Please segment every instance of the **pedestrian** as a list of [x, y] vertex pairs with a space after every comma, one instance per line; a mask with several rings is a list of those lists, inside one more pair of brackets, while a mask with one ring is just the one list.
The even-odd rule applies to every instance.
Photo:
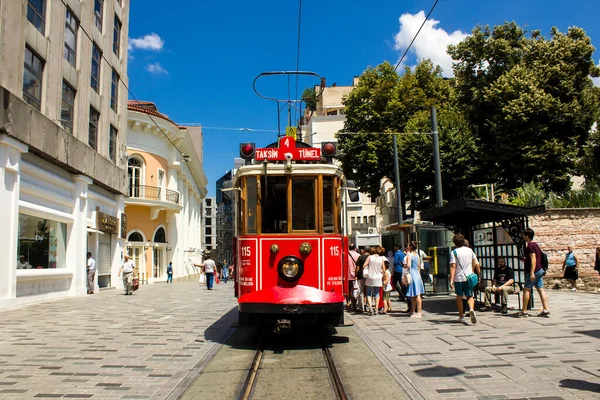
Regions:
[[88, 251], [87, 256], [87, 263], [86, 267], [87, 277], [87, 294], [94, 294], [94, 281], [96, 270], [96, 263], [94, 259], [92, 257], [92, 253]]
[[385, 250], [381, 247], [371, 248], [371, 254], [368, 256], [363, 265], [363, 277], [366, 273], [367, 302], [368, 312], [367, 310], [369, 316], [374, 314], [377, 315], [377, 311], [380, 294], [383, 282], [382, 283], [383, 274], [385, 271], [385, 266], [384, 262], [385, 258]]
[[[596, 249], [596, 253], [594, 266], [594, 270], [596, 270], [600, 278], [600, 247], [597, 247]], [[599, 293], [600, 292], [600, 288], [598, 288]]]
[[348, 269], [347, 278], [348, 286], [347, 288], [348, 292], [346, 298], [346, 309], [349, 311], [355, 311], [356, 307], [357, 299], [353, 297], [354, 287], [358, 285], [356, 277], [356, 273], [357, 261], [360, 256], [356, 251], [354, 243], [350, 243], [349, 246], [348, 257], [347, 261], [348, 265]]
[[467, 277], [472, 274], [479, 264], [476, 256], [472, 250], [465, 245], [465, 237], [461, 234], [454, 234], [453, 241], [456, 247], [450, 254], [450, 287], [455, 290], [456, 298], [456, 303], [459, 314], [458, 322], [464, 323], [464, 313], [463, 296], [467, 297], [467, 303], [469, 307], [468, 313], [472, 324], [476, 324], [477, 320], [474, 310], [474, 301], [473, 290], [469, 285]]
[[501, 294], [501, 313], [507, 315], [508, 311], [507, 303], [509, 294], [515, 293], [514, 278], [514, 273], [512, 268], [508, 267], [504, 258], [498, 258], [498, 267], [495, 271], [492, 281], [492, 287], [485, 287], [485, 306], [480, 311], [487, 311], [491, 310], [491, 294]]
[[206, 283], [208, 291], [213, 289], [214, 278], [214, 276], [216, 269], [216, 265], [214, 261], [210, 258], [210, 254], [208, 251], [205, 255], [206, 259], [202, 265], [204, 272], [206, 276]]
[[172, 285], [173, 273], [173, 269], [172, 262], [169, 262], [168, 266], [167, 267], [167, 283], [171, 283]]
[[17, 264], [17, 269], [32, 269], [32, 268], [31, 264], [27, 261], [24, 255], [20, 255], [19, 260]]
[[402, 280], [403, 264], [404, 264], [405, 254], [398, 243], [393, 246], [394, 251], [393, 270], [392, 280], [392, 284], [398, 293], [399, 297], [399, 301], [404, 301], [405, 296], [404, 295], [401, 284]]
[[430, 271], [429, 263], [431, 259], [431, 257], [426, 254], [423, 250], [419, 248], [418, 250], [417, 250], [420, 262], [420, 272], [423, 284], [424, 283], [429, 282], [429, 269]]
[[359, 291], [357, 301], [357, 312], [366, 312], [367, 308], [365, 299], [366, 293], [366, 280], [363, 274], [363, 270], [365, 262], [369, 255], [370, 251], [370, 247], [366, 247], [361, 249], [359, 258], [357, 260], [356, 278], [359, 286]]
[[422, 304], [422, 300], [421, 295], [425, 292], [421, 274], [421, 264], [419, 255], [417, 252], [417, 243], [413, 241], [409, 243], [408, 249], [409, 251], [406, 257], [406, 264], [409, 271], [407, 271], [411, 277], [411, 282], [408, 287], [407, 296], [411, 297], [411, 313], [410, 317], [415, 318], [421, 318]]
[[522, 311], [518, 313], [518, 317], [529, 317], [528, 311], [532, 289], [535, 287], [541, 299], [543, 308], [541, 313], [537, 316], [546, 317], [550, 316], [546, 294], [543, 287], [543, 281], [544, 271], [541, 262], [542, 256], [542, 252], [539, 246], [533, 239], [535, 234], [533, 229], [527, 227], [523, 232], [523, 237], [527, 244], [525, 251], [525, 281], [523, 297], [523, 306]]
[[224, 284], [227, 284], [227, 282], [229, 278], [229, 268], [226, 260], [224, 260], [222, 264], [222, 279]]
[[[411, 313], [412, 309], [412, 298], [407, 295], [409, 285], [406, 284], [407, 281], [406, 276], [410, 272], [410, 268], [407, 264], [408, 259], [405, 255], [403, 262], [402, 274], [401, 285], [402, 292], [405, 299], [407, 305], [407, 309], [402, 313]], [[404, 249], [404, 253], [406, 256], [409, 252], [409, 248], [407, 244]]]
[[128, 255], [124, 255], [124, 260], [118, 274], [119, 278], [122, 274], [122, 278], [125, 291], [125, 295], [132, 295], [133, 293], [132, 284], [133, 286], [133, 274], [135, 266], [132, 260], [130, 260]]
[[383, 300], [384, 301], [383, 314], [388, 314], [386, 313], [392, 312], [391, 299], [391, 293], [393, 289], [392, 284], [392, 275], [391, 270], [393, 267], [393, 260], [392, 263], [387, 265], [391, 266], [385, 269], [383, 279], [383, 285], [384, 289]]
[[573, 249], [572, 244], [567, 247], [568, 250], [566, 254], [563, 262], [562, 271], [564, 272], [563, 279], [567, 279], [571, 285], [571, 291], [577, 291], [576, 287], [576, 283], [578, 276], [579, 260]]

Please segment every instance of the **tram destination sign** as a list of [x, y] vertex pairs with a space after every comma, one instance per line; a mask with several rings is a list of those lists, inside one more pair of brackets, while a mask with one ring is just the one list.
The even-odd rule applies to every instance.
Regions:
[[321, 158], [321, 148], [297, 148], [294, 138], [290, 136], [285, 136], [280, 139], [279, 148], [257, 148], [255, 159], [258, 161], [268, 160], [266, 161], [284, 161], [287, 159], [286, 155], [291, 154], [291, 160], [308, 161], [319, 161]]

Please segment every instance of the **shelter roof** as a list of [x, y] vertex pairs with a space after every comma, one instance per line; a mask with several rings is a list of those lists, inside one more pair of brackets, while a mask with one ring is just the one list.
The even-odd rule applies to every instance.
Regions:
[[516, 218], [537, 215], [545, 212], [545, 205], [529, 207], [524, 207], [501, 203], [470, 199], [462, 199], [450, 203], [440, 208], [436, 208], [430, 209], [421, 213], [421, 219], [446, 226], [471, 226], [494, 222], [499, 222]]

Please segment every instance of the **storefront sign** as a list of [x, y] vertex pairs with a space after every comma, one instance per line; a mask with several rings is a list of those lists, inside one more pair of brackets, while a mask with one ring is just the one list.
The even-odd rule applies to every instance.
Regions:
[[121, 213], [121, 238], [126, 238], [127, 232], [127, 218], [125, 213]]
[[117, 218], [97, 211], [97, 229], [105, 233], [116, 234], [118, 231], [119, 222]]

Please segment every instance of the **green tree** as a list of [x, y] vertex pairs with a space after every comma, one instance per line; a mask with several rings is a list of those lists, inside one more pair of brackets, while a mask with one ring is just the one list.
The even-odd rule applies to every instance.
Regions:
[[588, 36], [579, 28], [570, 28], [566, 34], [552, 27], [550, 39], [543, 37], [538, 30], [529, 34], [513, 22], [491, 28], [479, 26], [473, 30], [472, 35], [457, 45], [449, 47], [448, 52], [455, 61], [454, 67], [458, 100], [474, 129], [481, 156], [481, 181], [498, 183], [507, 191], [532, 181], [539, 183], [546, 190], [563, 191], [569, 188], [571, 175], [575, 173], [582, 153], [581, 149], [598, 114], [598, 95], [589, 76], [598, 76], [599, 70], [594, 64], [592, 57], [594, 49]]
[[316, 111], [317, 99], [316, 93], [314, 88], [310, 87], [312, 88], [307, 88], [303, 90], [302, 96], [302, 100], [304, 100], [307, 109], [312, 111]]
[[[395, 72], [393, 66], [386, 62], [374, 68], [367, 69], [360, 77], [358, 85], [344, 101], [346, 120], [343, 132], [338, 134], [338, 144], [343, 153], [340, 157], [345, 174], [356, 181], [361, 190], [375, 196], [379, 193], [380, 178], [394, 176], [392, 138], [391, 132], [404, 133], [408, 132], [431, 133], [429, 117], [431, 105], [439, 106], [440, 149], [446, 198], [452, 198], [462, 191], [473, 174], [475, 166], [472, 161], [477, 152], [468, 124], [454, 104], [453, 92], [448, 81], [442, 78], [440, 67], [425, 59], [412, 71], [407, 67], [401, 77]], [[415, 135], [398, 135], [398, 143], [403, 195], [411, 200], [412, 206], [421, 209], [431, 204], [434, 181], [431, 134]]]

